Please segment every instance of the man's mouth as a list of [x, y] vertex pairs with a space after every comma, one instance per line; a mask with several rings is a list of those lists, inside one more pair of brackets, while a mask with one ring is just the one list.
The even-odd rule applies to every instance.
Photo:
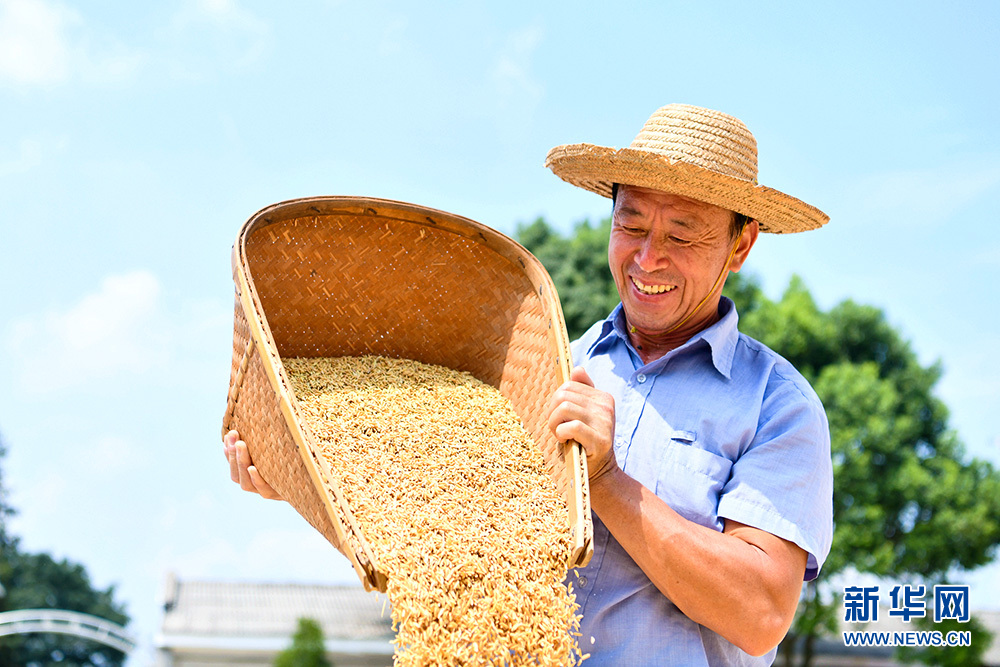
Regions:
[[674, 285], [662, 285], [646, 284], [633, 277], [631, 277], [632, 282], [641, 293], [651, 295], [659, 294], [671, 291], [677, 287]]

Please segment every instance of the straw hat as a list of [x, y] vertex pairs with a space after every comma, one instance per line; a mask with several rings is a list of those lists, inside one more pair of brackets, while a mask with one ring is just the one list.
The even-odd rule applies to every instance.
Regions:
[[738, 212], [757, 220], [762, 231], [776, 233], [798, 232], [818, 228], [830, 219], [820, 210], [782, 192], [757, 184], [757, 151], [755, 138], [739, 119], [717, 111], [689, 105], [669, 104], [654, 112], [629, 148], [617, 149], [582, 143], [557, 146], [549, 151], [545, 164], [564, 181], [610, 198], [613, 183], [635, 185], [681, 195]]

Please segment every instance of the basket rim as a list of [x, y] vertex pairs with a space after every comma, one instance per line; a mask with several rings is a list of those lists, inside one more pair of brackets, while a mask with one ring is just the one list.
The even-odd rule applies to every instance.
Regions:
[[[531, 283], [550, 318], [549, 330], [558, 358], [557, 372], [561, 383], [569, 379], [571, 368], [568, 334], [560, 302], [551, 278], [541, 262], [520, 243], [499, 231], [466, 217], [429, 207], [402, 201], [363, 196], [325, 195], [284, 200], [261, 208], [242, 224], [232, 249], [232, 268], [238, 296], [248, 320], [251, 338], [258, 347], [267, 376], [278, 398], [280, 408], [314, 484], [323, 491], [320, 496], [339, 540], [366, 588], [385, 591], [386, 579], [361, 532], [354, 522], [350, 508], [338, 500], [344, 496], [338, 492], [332, 500], [325, 486], [336, 481], [320, 479], [317, 465], [297, 418], [293, 392], [279, 355], [249, 267], [247, 244], [253, 234], [273, 224], [279, 224], [293, 218], [337, 215], [364, 216], [399, 220], [457, 234], [483, 245], [519, 267]], [[587, 565], [593, 552], [593, 528], [590, 514], [586, 456], [581, 445], [571, 441], [564, 444], [564, 453], [571, 489], [568, 500], [572, 546], [569, 560], [572, 567]], [[347, 539], [347, 533], [353, 533], [352, 541], [361, 547], [363, 553], [358, 554]], [[343, 525], [341, 516], [346, 517], [349, 525]]]

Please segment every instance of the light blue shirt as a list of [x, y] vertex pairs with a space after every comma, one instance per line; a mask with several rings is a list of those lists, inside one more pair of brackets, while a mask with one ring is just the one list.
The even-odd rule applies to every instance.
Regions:
[[[829, 430], [825, 412], [815, 392], [790, 363], [762, 344], [738, 332], [736, 308], [724, 297], [720, 306], [721, 320], [659, 359], [644, 365], [628, 339], [621, 305], [572, 344], [573, 363], [584, 367], [597, 387], [612, 394], [616, 401], [615, 454], [620, 467], [688, 520], [721, 532], [724, 518], [750, 525], [795, 543], [809, 553], [805, 580], [814, 579], [829, 551], [832, 538], [832, 471]], [[570, 575], [582, 613], [580, 649], [591, 654], [587, 667], [630, 665], [668, 666], [771, 665], [776, 651], [754, 658], [709, 629], [690, 620], [652, 583], [594, 514], [594, 554], [588, 566]]]

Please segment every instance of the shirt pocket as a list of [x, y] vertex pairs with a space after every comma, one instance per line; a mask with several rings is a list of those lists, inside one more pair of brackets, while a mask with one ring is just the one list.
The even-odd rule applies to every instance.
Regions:
[[705, 450], [699, 446], [696, 433], [682, 430], [669, 430], [660, 445], [658, 454], [656, 486], [655, 493], [680, 515], [693, 522], [718, 530], [722, 530], [722, 524], [717, 515], [720, 495], [729, 479], [733, 463], [728, 459]]

